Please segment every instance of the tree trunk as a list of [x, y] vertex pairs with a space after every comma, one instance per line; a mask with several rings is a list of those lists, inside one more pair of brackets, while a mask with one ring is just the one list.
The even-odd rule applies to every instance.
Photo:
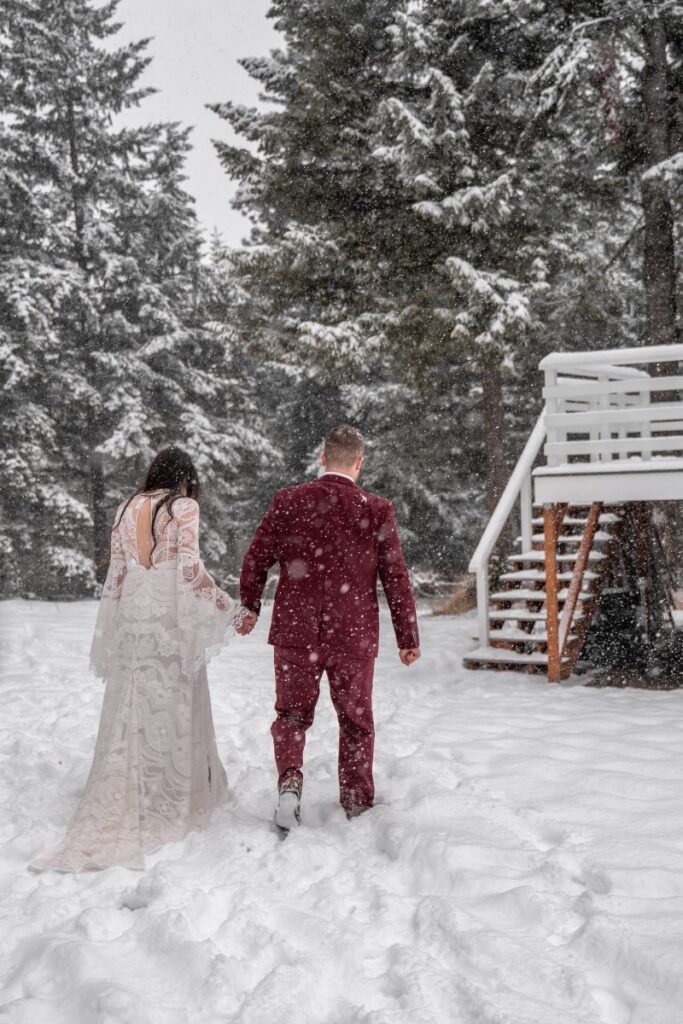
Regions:
[[[644, 223], [643, 275], [647, 318], [647, 342], [652, 345], [669, 345], [678, 342], [677, 319], [674, 217], [667, 184], [662, 178], [646, 178], [642, 182], [642, 200]], [[672, 156], [671, 131], [671, 103], [665, 26], [660, 17], [645, 18], [643, 29], [646, 61], [643, 71], [643, 136], [647, 167], [653, 167]], [[678, 504], [670, 501], [656, 504], [655, 517], [661, 523], [666, 553], [678, 579], [683, 553], [681, 538], [681, 519]], [[649, 368], [652, 375], [664, 375], [677, 372], [677, 364], [655, 363]], [[680, 397], [669, 392], [657, 392], [652, 397], [652, 401], [673, 401]]]
[[507, 481], [507, 472], [504, 453], [504, 418], [501, 361], [497, 352], [487, 352], [482, 359], [481, 371], [482, 391], [482, 410], [486, 459], [486, 502], [489, 515], [493, 513]]
[[[648, 342], [653, 345], [673, 344], [677, 342], [676, 307], [676, 279], [673, 211], [666, 183], [658, 178], [645, 178], [642, 183], [642, 199], [644, 222], [643, 274], [646, 300]], [[659, 17], [645, 19], [643, 31], [646, 55], [646, 63], [643, 71], [644, 143], [648, 168], [671, 157], [671, 123], [665, 27]], [[672, 367], [664, 365], [652, 368], [655, 373], [669, 372]]]
[[67, 129], [71, 168], [74, 178], [71, 191], [74, 217], [76, 259], [82, 269], [87, 272], [87, 263], [85, 239], [85, 206], [83, 196], [83, 187], [81, 176], [78, 142], [75, 120], [75, 114], [72, 100], [70, 96], [67, 101]]
[[91, 453], [90, 461], [91, 497], [93, 521], [93, 556], [97, 581], [101, 583], [105, 580], [108, 568], [109, 554], [109, 547], [107, 523], [107, 511], [105, 505], [103, 457], [100, 453]]

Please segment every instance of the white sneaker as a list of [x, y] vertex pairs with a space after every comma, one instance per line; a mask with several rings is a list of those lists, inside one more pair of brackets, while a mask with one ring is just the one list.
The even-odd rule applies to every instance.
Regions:
[[286, 780], [280, 789], [278, 803], [274, 817], [275, 825], [284, 832], [288, 832], [296, 825], [300, 825], [300, 809], [301, 787], [297, 779]]

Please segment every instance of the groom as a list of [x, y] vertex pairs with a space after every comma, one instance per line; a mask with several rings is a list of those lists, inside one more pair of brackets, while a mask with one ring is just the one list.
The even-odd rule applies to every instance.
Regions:
[[241, 604], [250, 610], [241, 632], [251, 632], [259, 615], [262, 594], [270, 566], [279, 561], [280, 577], [275, 597], [269, 640], [274, 647], [277, 716], [271, 728], [278, 775], [279, 799], [274, 821], [285, 832], [299, 821], [305, 731], [312, 725], [323, 672], [327, 674], [332, 699], [339, 721], [339, 799], [349, 818], [371, 807], [375, 796], [372, 770], [374, 731], [371, 697], [374, 663], [378, 647], [377, 577], [381, 581], [388, 603], [402, 663], [408, 667], [421, 656], [415, 605], [390, 502], [356, 486], [364, 459], [364, 441], [358, 430], [345, 424], [332, 430], [325, 439], [321, 460], [324, 471], [317, 481], [277, 491], [255, 534], [243, 564], [241, 576]]

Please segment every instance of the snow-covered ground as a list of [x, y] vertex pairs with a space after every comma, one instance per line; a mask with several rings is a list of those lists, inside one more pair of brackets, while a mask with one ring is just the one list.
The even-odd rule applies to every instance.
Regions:
[[274, 792], [269, 729], [273, 696], [271, 658], [263, 626], [211, 663], [210, 676], [219, 746], [233, 787], [232, 800], [205, 831], [153, 855], [144, 874], [119, 868], [85, 876], [30, 875], [25, 864], [63, 830], [87, 774], [102, 692], [85, 670], [95, 604], [1, 603], [3, 681], [0, 690], [0, 917], [0, 1020], [20, 1024], [580, 1024], [679, 1024], [683, 1017], [683, 693], [550, 686], [538, 677], [463, 671], [460, 661], [474, 624], [469, 617], [422, 620], [424, 660], [408, 671], [398, 663], [387, 630], [376, 676], [378, 806], [366, 815], [348, 823], [336, 803], [335, 722], [326, 692], [308, 746], [304, 823], [284, 844], [269, 831]]

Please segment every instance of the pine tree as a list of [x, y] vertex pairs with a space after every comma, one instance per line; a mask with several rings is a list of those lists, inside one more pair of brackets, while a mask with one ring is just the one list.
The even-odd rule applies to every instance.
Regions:
[[[395, 94], [381, 105], [382, 127], [376, 157], [393, 170], [404, 208], [402, 240], [391, 266], [391, 277], [398, 283], [406, 303], [399, 315], [395, 343], [403, 349], [412, 335], [414, 357], [430, 366], [440, 359], [457, 368], [470, 356], [479, 367], [488, 511], [495, 506], [507, 476], [504, 447], [503, 368], [530, 323], [530, 297], [543, 284], [544, 264], [530, 251], [516, 211], [514, 190], [520, 186], [509, 146], [506, 150], [504, 135], [519, 112], [500, 86], [506, 70], [501, 57], [493, 74], [482, 25], [493, 17], [490, 4], [449, 5], [426, 3], [397, 18], [395, 30]], [[498, 32], [510, 34], [510, 11], [499, 16]], [[526, 244], [525, 259], [519, 260], [518, 250]]]
[[[612, 273], [619, 272], [631, 314], [623, 318], [634, 341], [649, 344], [671, 344], [679, 339], [676, 223], [680, 218], [681, 144], [683, 137], [681, 50], [683, 42], [683, 4], [666, 0], [603, 0], [597, 3], [547, 4], [544, 14], [546, 29], [557, 41], [534, 83], [537, 101], [535, 121], [557, 131], [557, 124], [571, 116], [591, 148], [600, 153], [602, 174], [621, 194], [620, 220], [627, 210], [631, 225], [627, 234], [622, 232], [608, 265]], [[666, 545], [673, 565], [682, 564], [679, 514], [674, 503], [665, 503], [658, 513], [664, 524]], [[671, 363], [651, 366], [652, 373], [672, 373]], [[666, 401], [665, 392], [655, 397]]]
[[[57, 453], [58, 434], [55, 410], [64, 397], [54, 376], [62, 357], [58, 323], [82, 307], [82, 276], [74, 260], [59, 258], [63, 224], [57, 184], [63, 169], [48, 132], [43, 130], [56, 116], [38, 82], [38, 49], [49, 50], [35, 4], [7, 2], [0, 11], [4, 58], [0, 67], [0, 99], [2, 143], [2, 181], [3, 216], [0, 238], [0, 306], [3, 312], [0, 362], [4, 404], [3, 441], [8, 469], [6, 485], [1, 496], [4, 569], [2, 582], [4, 592], [38, 591], [41, 575], [59, 577], [65, 589], [94, 582], [92, 562], [83, 556], [79, 543], [80, 535], [91, 528], [92, 514], [64, 480]], [[80, 379], [73, 388], [81, 392]]]
[[387, 204], [369, 148], [372, 115], [382, 83], [382, 59], [395, 4], [387, 0], [336, 5], [324, 0], [306, 0], [302, 4], [277, 0], [270, 13], [288, 46], [264, 59], [246, 59], [242, 63], [277, 107], [263, 112], [227, 102], [211, 107], [257, 150], [217, 143], [218, 154], [228, 174], [240, 182], [235, 205], [255, 221], [252, 243], [241, 264], [256, 320], [253, 327], [272, 351], [315, 352], [317, 360], [326, 355], [333, 365], [363, 365], [372, 342], [372, 310], [364, 318], [366, 292], [362, 283], [378, 252], [377, 233], [390, 230], [380, 208]]
[[[243, 336], [244, 297], [239, 286], [234, 266], [236, 255], [215, 234], [210, 240], [208, 257], [200, 266], [200, 282], [203, 299], [203, 343], [197, 352], [197, 362], [201, 362], [201, 373], [197, 378], [197, 405], [203, 392], [212, 394], [211, 421], [215, 428], [206, 434], [206, 458], [205, 475], [211, 489], [205, 500], [215, 527], [207, 539], [207, 551], [213, 552], [214, 564], [235, 575], [258, 520], [268, 506], [273, 490], [285, 482], [282, 472], [284, 447], [278, 417], [287, 383], [277, 366], [266, 365], [249, 351]], [[207, 353], [213, 354], [207, 363]]]
[[[249, 147], [218, 146], [226, 171], [241, 183], [236, 203], [256, 222], [251, 244], [235, 263], [244, 289], [245, 339], [270, 358], [288, 360], [311, 380], [343, 384], [332, 405], [364, 419], [377, 439], [375, 477], [397, 496], [408, 534], [428, 538], [422, 552], [430, 559], [440, 558], [451, 532], [474, 531], [484, 512], [473, 494], [484, 490], [490, 511], [507, 478], [507, 465], [541, 406], [537, 360], [552, 348], [589, 348], [634, 343], [642, 305], [637, 284], [638, 186], [624, 164], [627, 149], [620, 104], [638, 110], [637, 91], [617, 99], [632, 53], [622, 54], [617, 74], [603, 25], [617, 22], [617, 4], [553, 4], [529, 0], [425, 1], [419, 4], [332, 5], [321, 0], [275, 4], [271, 10], [286, 45], [268, 58], [243, 62], [274, 104], [260, 111], [224, 104], [214, 108], [249, 143]], [[674, 5], [667, 3], [670, 77], [675, 63]], [[630, 4], [619, 7], [621, 30], [633, 13]], [[656, 165], [671, 178], [676, 159]], [[457, 564], [473, 538], [460, 544]]]
[[570, 114], [593, 149], [599, 151], [603, 166], [621, 190], [622, 203], [636, 212], [626, 244], [637, 243], [643, 265], [633, 291], [643, 294], [646, 329], [638, 332], [652, 344], [669, 344], [678, 339], [674, 204], [678, 201], [675, 187], [683, 166], [678, 154], [683, 136], [681, 49], [683, 42], [683, 7], [680, 3], [604, 0], [599, 3], [547, 4], [544, 16], [545, 26], [557, 41], [534, 83], [537, 99], [535, 121], [550, 125]]
[[[446, 3], [435, 0], [398, 17], [394, 40], [401, 87], [384, 107], [384, 130], [377, 156], [395, 167], [412, 212], [439, 226], [428, 258], [423, 264], [419, 248], [409, 242], [401, 247], [416, 267], [441, 266], [451, 278], [440, 275], [444, 330], [433, 353], [424, 353], [429, 366], [466, 348], [479, 365], [487, 451], [490, 508], [506, 477], [501, 440], [504, 435], [517, 451], [542, 403], [536, 362], [550, 349], [605, 347], [632, 343], [637, 335], [638, 302], [631, 243], [635, 220], [630, 184], [607, 164], [602, 132], [591, 131], [583, 109], [587, 99], [597, 103], [596, 55], [591, 75], [581, 73], [581, 48], [559, 73], [553, 62], [586, 12], [563, 14], [554, 4]], [[607, 89], [595, 118], [606, 134], [614, 131], [614, 103]], [[428, 317], [428, 308], [417, 307], [415, 337]], [[547, 77], [553, 67], [558, 95], [547, 91]], [[426, 273], [425, 286], [435, 292], [433, 275]], [[446, 284], [456, 293], [456, 302], [448, 299]], [[508, 293], [496, 287], [503, 280]]]
[[241, 454], [260, 442], [258, 432], [248, 429], [231, 405], [235, 387], [222, 341], [205, 326], [205, 276], [201, 267], [201, 240], [190, 197], [185, 190], [183, 168], [189, 145], [188, 132], [173, 124], [151, 124], [135, 129], [115, 127], [117, 114], [146, 97], [137, 80], [146, 64], [144, 41], [115, 50], [105, 44], [119, 26], [113, 21], [115, 3], [98, 8], [89, 0], [11, 0], [3, 6], [0, 32], [8, 50], [0, 75], [0, 96], [5, 146], [2, 188], [14, 198], [16, 213], [3, 236], [2, 301], [8, 311], [3, 384], [20, 423], [9, 428], [16, 486], [3, 507], [4, 535], [14, 554], [12, 574], [22, 592], [79, 593], [106, 570], [107, 529], [113, 508], [137, 479], [154, 449], [174, 441], [194, 450], [202, 472], [217, 489], [208, 516], [210, 552], [221, 558], [226, 552], [227, 503], [239, 474]]
[[[388, 346], [387, 329], [401, 312], [395, 296], [404, 282], [386, 287], [401, 247], [405, 208], [390, 175], [375, 154], [379, 104], [391, 95], [393, 82], [388, 78], [396, 3], [379, 2], [336, 5], [315, 0], [301, 4], [275, 3], [271, 14], [287, 45], [266, 59], [248, 59], [242, 63], [278, 106], [261, 111], [225, 103], [212, 108], [252, 145], [249, 149], [217, 144], [226, 171], [240, 182], [236, 204], [256, 221], [251, 243], [235, 262], [244, 287], [243, 324], [251, 349], [280, 365], [290, 364], [290, 400], [286, 404], [291, 472], [296, 476], [312, 466], [315, 449], [326, 430], [341, 418], [352, 419], [370, 436], [366, 481], [386, 490], [396, 501], [407, 535], [422, 538], [412, 549], [417, 561], [426, 562], [462, 519], [449, 503], [464, 483], [452, 460], [462, 445], [444, 444], [441, 429], [427, 437], [414, 431], [415, 415], [447, 408], [454, 428], [463, 411], [454, 399], [462, 369], [450, 371], [447, 385], [434, 374], [428, 399], [416, 389], [417, 372], [398, 351]], [[432, 491], [433, 451], [445, 463]], [[416, 268], [406, 265], [403, 273], [409, 278]]]

